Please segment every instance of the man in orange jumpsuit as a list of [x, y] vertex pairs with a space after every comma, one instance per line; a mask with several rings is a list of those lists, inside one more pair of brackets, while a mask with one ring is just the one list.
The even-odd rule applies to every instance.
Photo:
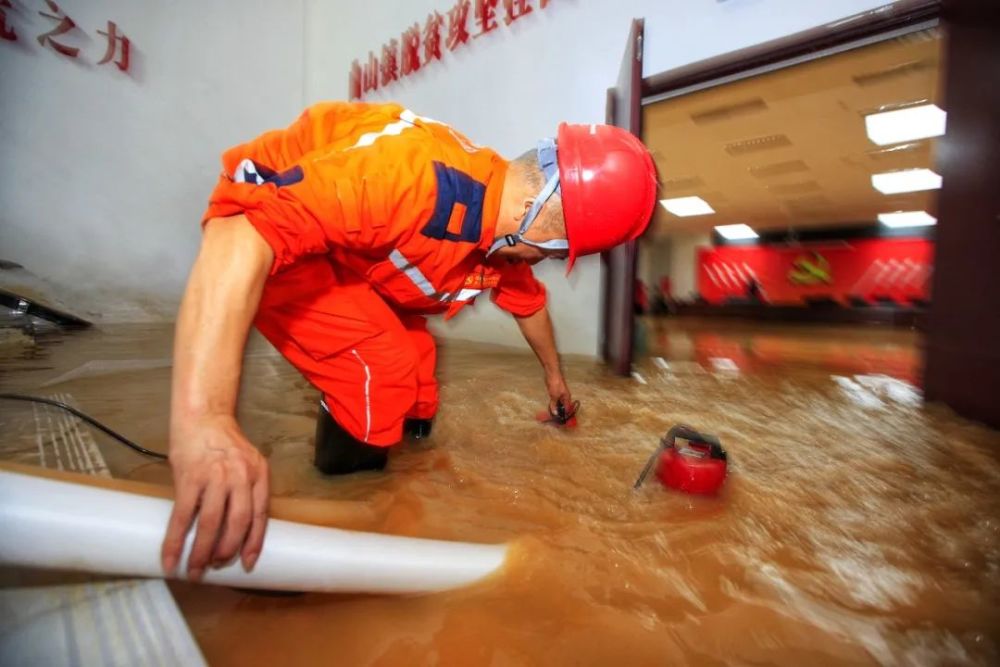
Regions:
[[243, 347], [250, 325], [255, 326], [322, 394], [316, 437], [316, 464], [323, 472], [336, 474], [384, 467], [388, 448], [402, 440], [404, 427], [417, 437], [427, 436], [438, 404], [434, 342], [426, 328], [425, 314], [455, 315], [485, 289], [500, 308], [512, 314], [544, 370], [551, 412], [572, 402], [562, 374], [542, 286], [534, 277], [530, 266], [547, 257], [575, 259], [638, 237], [647, 226], [655, 200], [656, 180], [651, 157], [636, 137], [614, 127], [561, 124], [557, 140], [542, 140], [537, 148], [510, 162], [443, 124], [393, 104], [327, 103], [311, 107], [287, 130], [273, 131], [223, 154], [223, 170], [203, 219], [203, 239], [178, 316], [171, 412], [170, 461], [175, 475], [175, 506], [162, 548], [165, 571], [175, 570], [188, 529], [197, 514], [197, 532], [188, 562], [189, 574], [197, 580], [207, 565], [225, 563], [239, 552], [247, 570], [256, 562], [263, 540], [268, 498], [268, 464], [242, 433], [234, 418]]

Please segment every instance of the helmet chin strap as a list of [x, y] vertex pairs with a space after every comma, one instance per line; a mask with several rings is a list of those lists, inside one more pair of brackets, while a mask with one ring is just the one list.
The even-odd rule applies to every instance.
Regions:
[[556, 142], [552, 139], [544, 139], [539, 142], [536, 150], [538, 162], [547, 180], [544, 186], [537, 196], [516, 233], [506, 235], [494, 241], [487, 253], [487, 258], [502, 247], [512, 247], [520, 243], [546, 250], [562, 250], [570, 248], [567, 239], [555, 239], [543, 242], [536, 242], [526, 239], [524, 235], [534, 222], [545, 203], [555, 193], [560, 191], [559, 171], [557, 161], [557, 153]]

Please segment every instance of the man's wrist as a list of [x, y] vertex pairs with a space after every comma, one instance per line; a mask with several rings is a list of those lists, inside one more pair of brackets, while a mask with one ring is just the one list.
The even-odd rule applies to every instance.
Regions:
[[543, 366], [544, 373], [547, 380], [560, 380], [563, 378], [563, 374], [561, 366], [557, 364], [553, 366]]
[[227, 419], [236, 420], [232, 412], [204, 407], [188, 407], [183, 409], [178, 409], [172, 410], [170, 421], [170, 426], [172, 430], [181, 430], [192, 424], [199, 423], [203, 423], [210, 420], [217, 421]]

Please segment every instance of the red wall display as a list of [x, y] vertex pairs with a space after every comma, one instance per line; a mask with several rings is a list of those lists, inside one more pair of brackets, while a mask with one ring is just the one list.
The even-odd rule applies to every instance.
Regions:
[[933, 242], [923, 239], [863, 239], [840, 242], [805, 243], [800, 246], [727, 246], [699, 249], [697, 282], [700, 293], [708, 302], [718, 304], [731, 297], [746, 297], [752, 280], [756, 280], [766, 301], [776, 304], [800, 303], [808, 297], [830, 297], [846, 304], [851, 296], [869, 300], [879, 297], [888, 297], [902, 303], [916, 299], [929, 299], [930, 278], [933, 268]]

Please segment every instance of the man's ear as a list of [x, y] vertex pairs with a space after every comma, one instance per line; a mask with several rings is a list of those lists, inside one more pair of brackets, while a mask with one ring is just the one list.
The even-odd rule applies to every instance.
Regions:
[[516, 220], [520, 222], [525, 218], [533, 205], [535, 200], [534, 198], [527, 198], [523, 200], [522, 211], [517, 215]]

